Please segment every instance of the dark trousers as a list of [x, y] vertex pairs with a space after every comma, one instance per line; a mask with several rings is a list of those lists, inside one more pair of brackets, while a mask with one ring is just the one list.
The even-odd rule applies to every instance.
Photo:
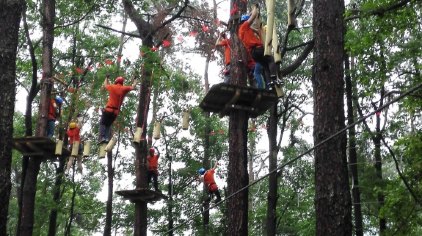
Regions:
[[264, 68], [264, 77], [267, 84], [270, 82], [275, 81], [277, 78], [277, 66], [274, 61], [274, 58], [271, 56], [264, 56], [264, 47], [260, 46], [262, 47], [255, 47], [251, 49], [252, 58], [257, 62], [261, 64]]
[[158, 186], [158, 172], [154, 170], [148, 170], [147, 174], [148, 182], [148, 187], [150, 183], [153, 182], [153, 184], [155, 191], [159, 191]]
[[213, 198], [214, 194], [216, 197], [215, 203], [217, 203], [221, 201], [221, 196], [219, 191], [218, 189], [214, 191], [208, 191], [208, 199], [207, 197], [206, 202], [210, 202]]
[[114, 113], [105, 111], [103, 110], [100, 121], [99, 133], [100, 131], [99, 141], [102, 142], [104, 141], [107, 142], [110, 140], [111, 136], [111, 126], [115, 120], [117, 116]]

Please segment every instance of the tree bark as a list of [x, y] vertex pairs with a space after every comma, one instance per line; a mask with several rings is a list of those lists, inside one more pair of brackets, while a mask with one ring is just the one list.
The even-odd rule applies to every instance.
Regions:
[[[360, 193], [358, 173], [357, 159], [356, 144], [356, 131], [353, 125], [349, 130], [349, 145], [348, 149], [349, 155], [349, 168], [351, 173], [352, 183], [352, 201], [354, 212], [355, 232], [356, 236], [363, 236], [363, 224], [361, 206]], [[349, 59], [346, 54], [345, 65], [346, 74], [345, 78], [346, 86], [347, 111], [348, 119], [348, 125], [354, 124], [355, 120], [354, 116], [353, 99], [352, 87], [353, 88], [350, 72], [350, 66]]]
[[[43, 74], [41, 84], [41, 89], [39, 117], [38, 119], [37, 126], [36, 136], [41, 137], [45, 136], [46, 130], [48, 111], [49, 101], [53, 85], [51, 78], [53, 69], [52, 60], [54, 36], [55, 6], [55, 0], [44, 0], [42, 4], [42, 16], [43, 38], [42, 68]], [[20, 235], [32, 235], [34, 219], [35, 198], [36, 192], [37, 178], [40, 168], [41, 158], [37, 158], [31, 157], [28, 164], [27, 173], [25, 177], [23, 189], [22, 207], [22, 211], [20, 229]]]
[[2, 35], [0, 38], [0, 80], [2, 84], [0, 87], [0, 107], [1, 111], [0, 118], [0, 200], [0, 235], [7, 235], [7, 223], [9, 204], [9, 200], [11, 188], [11, 170], [13, 129], [13, 119], [15, 103], [15, 98], [16, 86], [15, 82], [16, 76], [16, 58], [18, 41], [19, 26], [22, 12], [26, 1], [17, 0], [12, 1], [2, 1], [0, 4], [0, 35]]
[[[344, 106], [343, 60], [344, 40], [343, 36], [344, 28], [343, 16], [344, 10], [344, 1], [313, 0], [313, 29], [315, 40], [313, 73], [314, 113], [314, 144], [319, 143], [345, 127]], [[320, 146], [315, 149], [315, 185], [316, 235], [352, 235], [351, 210], [346, 155], [346, 135], [344, 134]]]
[[111, 236], [112, 222], [112, 216], [113, 210], [112, 212], [113, 194], [113, 181], [114, 175], [113, 160], [113, 156], [112, 152], [108, 152], [107, 154], [107, 158], [108, 188], [108, 195], [106, 205], [106, 216], [104, 230], [103, 235], [106, 236]]
[[[277, 216], [276, 218], [277, 200], [277, 172], [275, 171], [269, 175], [269, 189], [267, 197], [267, 208], [266, 231], [268, 236], [272, 236], [276, 235], [276, 224]], [[277, 103], [271, 107], [269, 121], [268, 129], [269, 149], [269, 171], [271, 172], [277, 168], [277, 155], [278, 151], [277, 140]]]
[[[247, 112], [239, 110], [234, 110], [230, 112], [229, 121], [229, 161], [228, 165], [227, 194], [230, 196], [235, 193], [235, 195], [227, 200], [226, 205], [228, 210], [226, 214], [228, 228], [227, 235], [235, 236], [248, 235], [248, 190], [247, 188], [242, 191], [237, 193], [238, 190], [248, 185], [247, 161], [247, 136], [248, 116]], [[246, 58], [245, 51], [242, 44], [237, 35], [239, 25], [237, 21], [234, 21], [234, 25], [231, 27], [230, 32], [232, 45], [231, 50], [231, 73], [230, 83], [239, 86], [246, 86], [246, 80], [247, 76], [246, 71], [246, 60], [239, 60], [239, 58]], [[239, 14], [246, 12], [246, 1], [238, 0], [231, 0], [231, 12], [235, 11], [235, 14]], [[237, 11], [233, 8], [237, 5]]]

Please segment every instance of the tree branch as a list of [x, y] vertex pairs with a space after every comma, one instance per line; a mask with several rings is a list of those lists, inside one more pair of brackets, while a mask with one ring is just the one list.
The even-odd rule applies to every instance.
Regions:
[[[352, 20], [364, 17], [375, 15], [379, 16], [383, 16], [385, 13], [399, 9], [405, 6], [410, 2], [413, 0], [402, 0], [400, 1], [395, 3], [389, 6], [382, 6], [376, 9], [370, 10], [366, 12], [361, 10], [353, 10], [354, 13], [357, 13], [357, 15], [349, 16], [351, 17], [346, 17], [345, 20], [346, 21]], [[417, 1], [421, 1], [419, 0], [415, 0], [415, 2]]]
[[110, 27], [98, 24], [96, 24], [96, 26], [109, 30], [122, 34], [129, 36], [138, 38], [142, 39], [142, 37], [138, 34], [136, 34], [125, 32], [118, 30], [114, 29]]
[[159, 30], [163, 28], [168, 24], [169, 24], [176, 19], [180, 17], [180, 16], [184, 11], [188, 5], [189, 4], [189, 0], [185, 0], [184, 3], [184, 5], [180, 8], [178, 12], [169, 19], [165, 21], [159, 26], [153, 30], [153, 31], [149, 33], [149, 35], [153, 35]]
[[286, 67], [280, 70], [281, 76], [285, 76], [291, 73], [297, 69], [307, 57], [312, 50], [314, 46], [314, 42], [313, 40], [309, 42], [308, 42], [307, 46], [304, 49], [302, 53], [295, 61]]

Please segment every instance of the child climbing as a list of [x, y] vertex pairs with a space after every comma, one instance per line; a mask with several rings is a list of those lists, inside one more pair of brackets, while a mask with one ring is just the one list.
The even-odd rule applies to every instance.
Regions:
[[73, 149], [73, 145], [78, 145], [78, 150], [76, 154], [76, 155], [72, 152], [71, 156], [70, 156], [67, 164], [66, 173], [68, 173], [70, 169], [73, 165], [74, 160], [76, 157], [78, 167], [77, 169], [81, 174], [83, 169], [82, 164], [82, 155], [81, 157], [82, 151], [82, 145], [80, 142], [80, 132], [81, 124], [76, 122], [70, 122], [69, 127], [66, 133], [67, 133], [69, 142], [69, 149], [71, 150]]
[[148, 167], [147, 177], [148, 179], [148, 186], [153, 180], [153, 184], [155, 191], [160, 192], [160, 191], [158, 188], [158, 161], [160, 154], [157, 148], [155, 147], [151, 147], [149, 150], [148, 157], [147, 155]]
[[[246, 14], [241, 16], [241, 24], [239, 28], [238, 34], [239, 38], [243, 43], [247, 51], [252, 57], [255, 62], [263, 66], [266, 75], [268, 75], [270, 80], [265, 76], [264, 77], [268, 85], [273, 85], [278, 83], [277, 78], [277, 67], [272, 56], [268, 56], [264, 55], [264, 49], [263, 44], [261, 38], [260, 32], [255, 31], [250, 27], [254, 21], [259, 13], [259, 5], [255, 3], [252, 7], [252, 10], [250, 14]], [[259, 71], [256, 71], [255, 74], [259, 76]], [[260, 70], [259, 66], [258, 66], [257, 70]]]
[[103, 109], [100, 122], [100, 128], [99, 143], [106, 143], [110, 140], [111, 136], [111, 126], [116, 118], [120, 111], [121, 106], [123, 102], [124, 98], [129, 91], [133, 90], [136, 85], [136, 82], [133, 83], [132, 86], [123, 86], [124, 78], [120, 76], [115, 79], [114, 84], [109, 84], [109, 80], [108, 82], [109, 75], [107, 75], [105, 80], [103, 86], [109, 93], [108, 101], [105, 108]]
[[230, 56], [231, 51], [230, 46], [230, 41], [227, 37], [225, 33], [226, 32], [221, 32], [216, 42], [215, 46], [218, 47], [224, 47], [224, 59], [225, 67], [223, 71], [224, 83], [229, 83], [230, 77]]
[[47, 131], [46, 129], [47, 136], [48, 138], [52, 138], [54, 134], [55, 127], [55, 123], [56, 119], [60, 117], [61, 110], [61, 106], [63, 102], [63, 100], [60, 96], [56, 96], [53, 100], [53, 98], [50, 99], [48, 114], [47, 125]]
[[209, 203], [212, 199], [214, 195], [216, 196], [216, 200], [213, 202], [216, 204], [220, 202], [221, 200], [221, 198], [219, 190], [214, 178], [214, 174], [216, 169], [218, 165], [218, 163], [217, 161], [215, 165], [213, 168], [206, 171], [204, 168], [200, 168], [198, 171], [198, 172], [202, 177], [203, 175], [203, 180], [204, 184], [208, 191], [208, 196], [205, 201], [204, 203]]

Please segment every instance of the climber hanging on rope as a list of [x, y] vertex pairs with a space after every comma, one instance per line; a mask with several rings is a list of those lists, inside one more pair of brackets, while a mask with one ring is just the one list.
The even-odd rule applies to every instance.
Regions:
[[212, 168], [206, 171], [204, 168], [200, 168], [198, 171], [199, 174], [203, 179], [204, 186], [207, 188], [208, 193], [208, 197], [205, 199], [204, 204], [205, 204], [209, 203], [212, 199], [214, 195], [216, 196], [216, 200], [214, 201], [215, 205], [221, 201], [221, 196], [217, 185], [214, 178], [214, 174], [216, 169], [218, 165], [218, 162], [216, 162], [215, 166]]
[[217, 47], [224, 47], [224, 60], [225, 66], [223, 72], [224, 83], [229, 83], [230, 79], [230, 62], [231, 50], [230, 41], [227, 37], [225, 32], [221, 32], [223, 33], [220, 33], [215, 45]]
[[61, 111], [61, 106], [63, 102], [63, 99], [59, 96], [54, 97], [56, 98], [51, 98], [50, 100], [48, 112], [48, 117], [47, 122], [46, 133], [48, 138], [52, 138], [54, 134], [55, 127], [55, 123], [56, 119], [60, 117]]
[[147, 156], [148, 166], [147, 178], [148, 180], [148, 186], [153, 180], [153, 184], [155, 191], [160, 192], [159, 188], [158, 187], [158, 161], [160, 154], [159, 150], [155, 147], [151, 147]]
[[260, 64], [264, 67], [265, 73], [264, 77], [269, 88], [270, 87], [281, 82], [277, 78], [277, 66], [274, 61], [273, 57], [269, 55], [264, 55], [264, 47], [261, 38], [260, 32], [255, 31], [250, 27], [259, 13], [259, 5], [254, 3], [250, 14], [246, 14], [241, 16], [241, 24], [239, 28], [238, 34], [239, 38], [243, 43], [247, 51], [252, 57], [255, 62]]
[[109, 84], [108, 77], [109, 79], [109, 75], [107, 75], [105, 80], [103, 86], [109, 93], [109, 97], [106, 106], [103, 110], [100, 122], [100, 127], [99, 132], [100, 130], [99, 141], [101, 143], [106, 143], [110, 141], [111, 135], [111, 126], [116, 118], [120, 111], [121, 106], [123, 102], [124, 98], [129, 91], [133, 90], [136, 85], [135, 79], [132, 86], [123, 86], [124, 78], [120, 76], [115, 79], [114, 84]]
[[69, 127], [66, 133], [67, 133], [69, 142], [69, 149], [71, 150], [73, 149], [73, 145], [78, 145], [78, 151], [75, 155], [71, 154], [71, 156], [70, 156], [67, 164], [66, 173], [68, 173], [73, 164], [75, 158], [77, 159], [77, 163], [78, 167], [77, 169], [81, 174], [83, 169], [82, 164], [82, 149], [83, 147], [81, 143], [80, 135], [81, 123], [79, 118], [78, 122], [73, 121], [69, 123]]

